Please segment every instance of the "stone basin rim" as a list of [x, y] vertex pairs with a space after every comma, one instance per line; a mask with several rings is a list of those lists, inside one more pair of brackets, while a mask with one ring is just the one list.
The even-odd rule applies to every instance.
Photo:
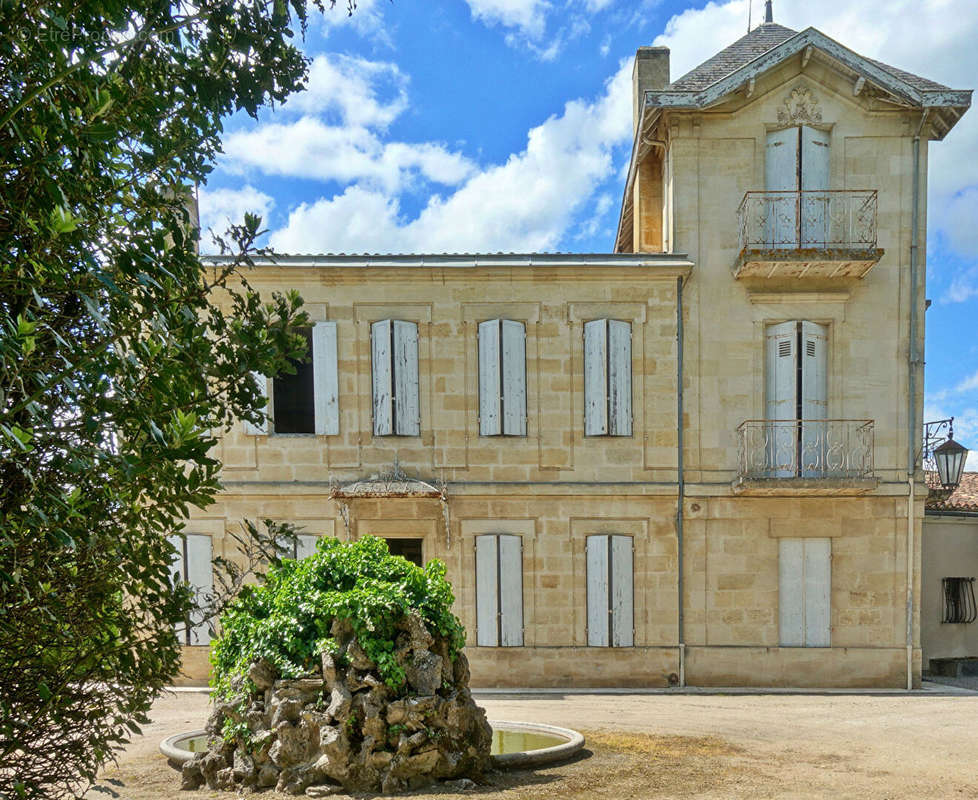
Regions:
[[[492, 756], [492, 765], [498, 768], [507, 769], [534, 766], [565, 760], [581, 749], [585, 743], [584, 736], [575, 730], [538, 723], [496, 720], [488, 720], [492, 729], [544, 734], [564, 738], [564, 742], [550, 747], [533, 750], [501, 754]], [[169, 760], [177, 764], [182, 764], [192, 758], [195, 753], [177, 746], [181, 741], [208, 735], [204, 729], [178, 733], [167, 737], [159, 745], [160, 752]]]
[[493, 729], [552, 735], [566, 740], [550, 747], [518, 752], [499, 754], [491, 757], [493, 766], [502, 769], [510, 769], [542, 765], [566, 760], [583, 748], [585, 743], [585, 737], [579, 732], [571, 729], [539, 723], [497, 720], [487, 720]]

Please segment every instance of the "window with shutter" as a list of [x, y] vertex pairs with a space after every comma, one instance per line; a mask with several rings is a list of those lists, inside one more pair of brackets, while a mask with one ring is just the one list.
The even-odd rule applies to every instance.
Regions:
[[480, 435], [486, 436], [499, 435], [526, 436], [526, 377], [525, 324], [514, 320], [495, 319], [480, 323], [478, 332], [479, 342]]
[[588, 321], [584, 326], [584, 343], [585, 435], [631, 436], [632, 430], [631, 323], [623, 321], [606, 319]]
[[522, 537], [510, 534], [484, 534], [475, 537], [476, 559], [476, 596], [477, 642], [478, 646], [523, 646], [523, 632]]
[[769, 477], [812, 477], [825, 474], [825, 426], [823, 421], [827, 419], [827, 326], [807, 321], [791, 321], [768, 326], [766, 333], [765, 380], [766, 419], [770, 420], [767, 431], [767, 459]]
[[[202, 600], [213, 591], [213, 580], [211, 546], [211, 537], [206, 535], [187, 534], [183, 537], [177, 536], [167, 537], [174, 550], [171, 559], [171, 575], [174, 583], [183, 582], [190, 584], [198, 599]], [[211, 641], [210, 630], [207, 622], [192, 615], [187, 623], [176, 625], [177, 636], [183, 645], [206, 645]]]
[[606, 646], [623, 647], [634, 646], [634, 636], [633, 541], [631, 536], [617, 535], [593, 535], [587, 537], [586, 555], [587, 569], [587, 637], [589, 646]]
[[420, 432], [420, 414], [418, 360], [418, 327], [416, 323], [398, 320], [381, 320], [371, 326], [372, 373], [373, 391], [373, 429], [376, 436], [392, 435], [417, 436]]
[[275, 434], [315, 433], [315, 388], [313, 356], [312, 358], [313, 336], [311, 329], [304, 329], [297, 332], [304, 337], [306, 342], [306, 351], [303, 356], [290, 362], [293, 373], [281, 373], [272, 382], [275, 413], [273, 426]]
[[830, 647], [831, 610], [831, 540], [827, 538], [813, 538], [797, 539], [781, 538], [779, 542], [779, 626], [781, 647]]
[[823, 247], [830, 240], [828, 206], [830, 140], [828, 133], [808, 126], [798, 126], [768, 133], [765, 160], [765, 178], [768, 197], [765, 217], [767, 238], [775, 249]]

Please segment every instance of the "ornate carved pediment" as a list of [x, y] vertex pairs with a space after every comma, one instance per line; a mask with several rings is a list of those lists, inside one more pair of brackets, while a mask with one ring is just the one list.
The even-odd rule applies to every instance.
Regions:
[[822, 111], [813, 93], [806, 87], [799, 87], [792, 90], [790, 94], [785, 98], [782, 105], [778, 110], [778, 123], [782, 125], [809, 124], [818, 124], [822, 122]]

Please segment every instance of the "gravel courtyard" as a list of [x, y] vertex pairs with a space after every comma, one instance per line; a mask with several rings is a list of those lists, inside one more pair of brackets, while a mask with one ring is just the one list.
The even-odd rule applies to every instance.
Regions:
[[[494, 719], [536, 721], [576, 728], [586, 733], [589, 742], [583, 756], [565, 765], [519, 773], [493, 773], [486, 784], [461, 794], [439, 791], [412, 795], [441, 798], [492, 796], [504, 800], [563, 798], [799, 798], [978, 798], [978, 694], [947, 687], [934, 686], [912, 695], [847, 694], [641, 694], [549, 694], [513, 695], [476, 693], [476, 699]], [[208, 711], [205, 694], [183, 692], [162, 697], [151, 711], [152, 722], [102, 778], [101, 789], [90, 792], [88, 798], [116, 796], [127, 800], [220, 798], [231, 796], [209, 791], [179, 792], [179, 776], [157, 752], [158, 741], [169, 734], [201, 727]], [[266, 792], [268, 800], [281, 796]]]

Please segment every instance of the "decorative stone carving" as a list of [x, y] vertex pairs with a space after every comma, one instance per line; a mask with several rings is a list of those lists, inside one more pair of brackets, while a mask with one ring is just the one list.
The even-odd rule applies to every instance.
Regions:
[[784, 99], [782, 107], [778, 109], [778, 123], [783, 126], [798, 124], [818, 124], [822, 122], [822, 112], [814, 95], [808, 87], [799, 87], [792, 90], [789, 96]]

